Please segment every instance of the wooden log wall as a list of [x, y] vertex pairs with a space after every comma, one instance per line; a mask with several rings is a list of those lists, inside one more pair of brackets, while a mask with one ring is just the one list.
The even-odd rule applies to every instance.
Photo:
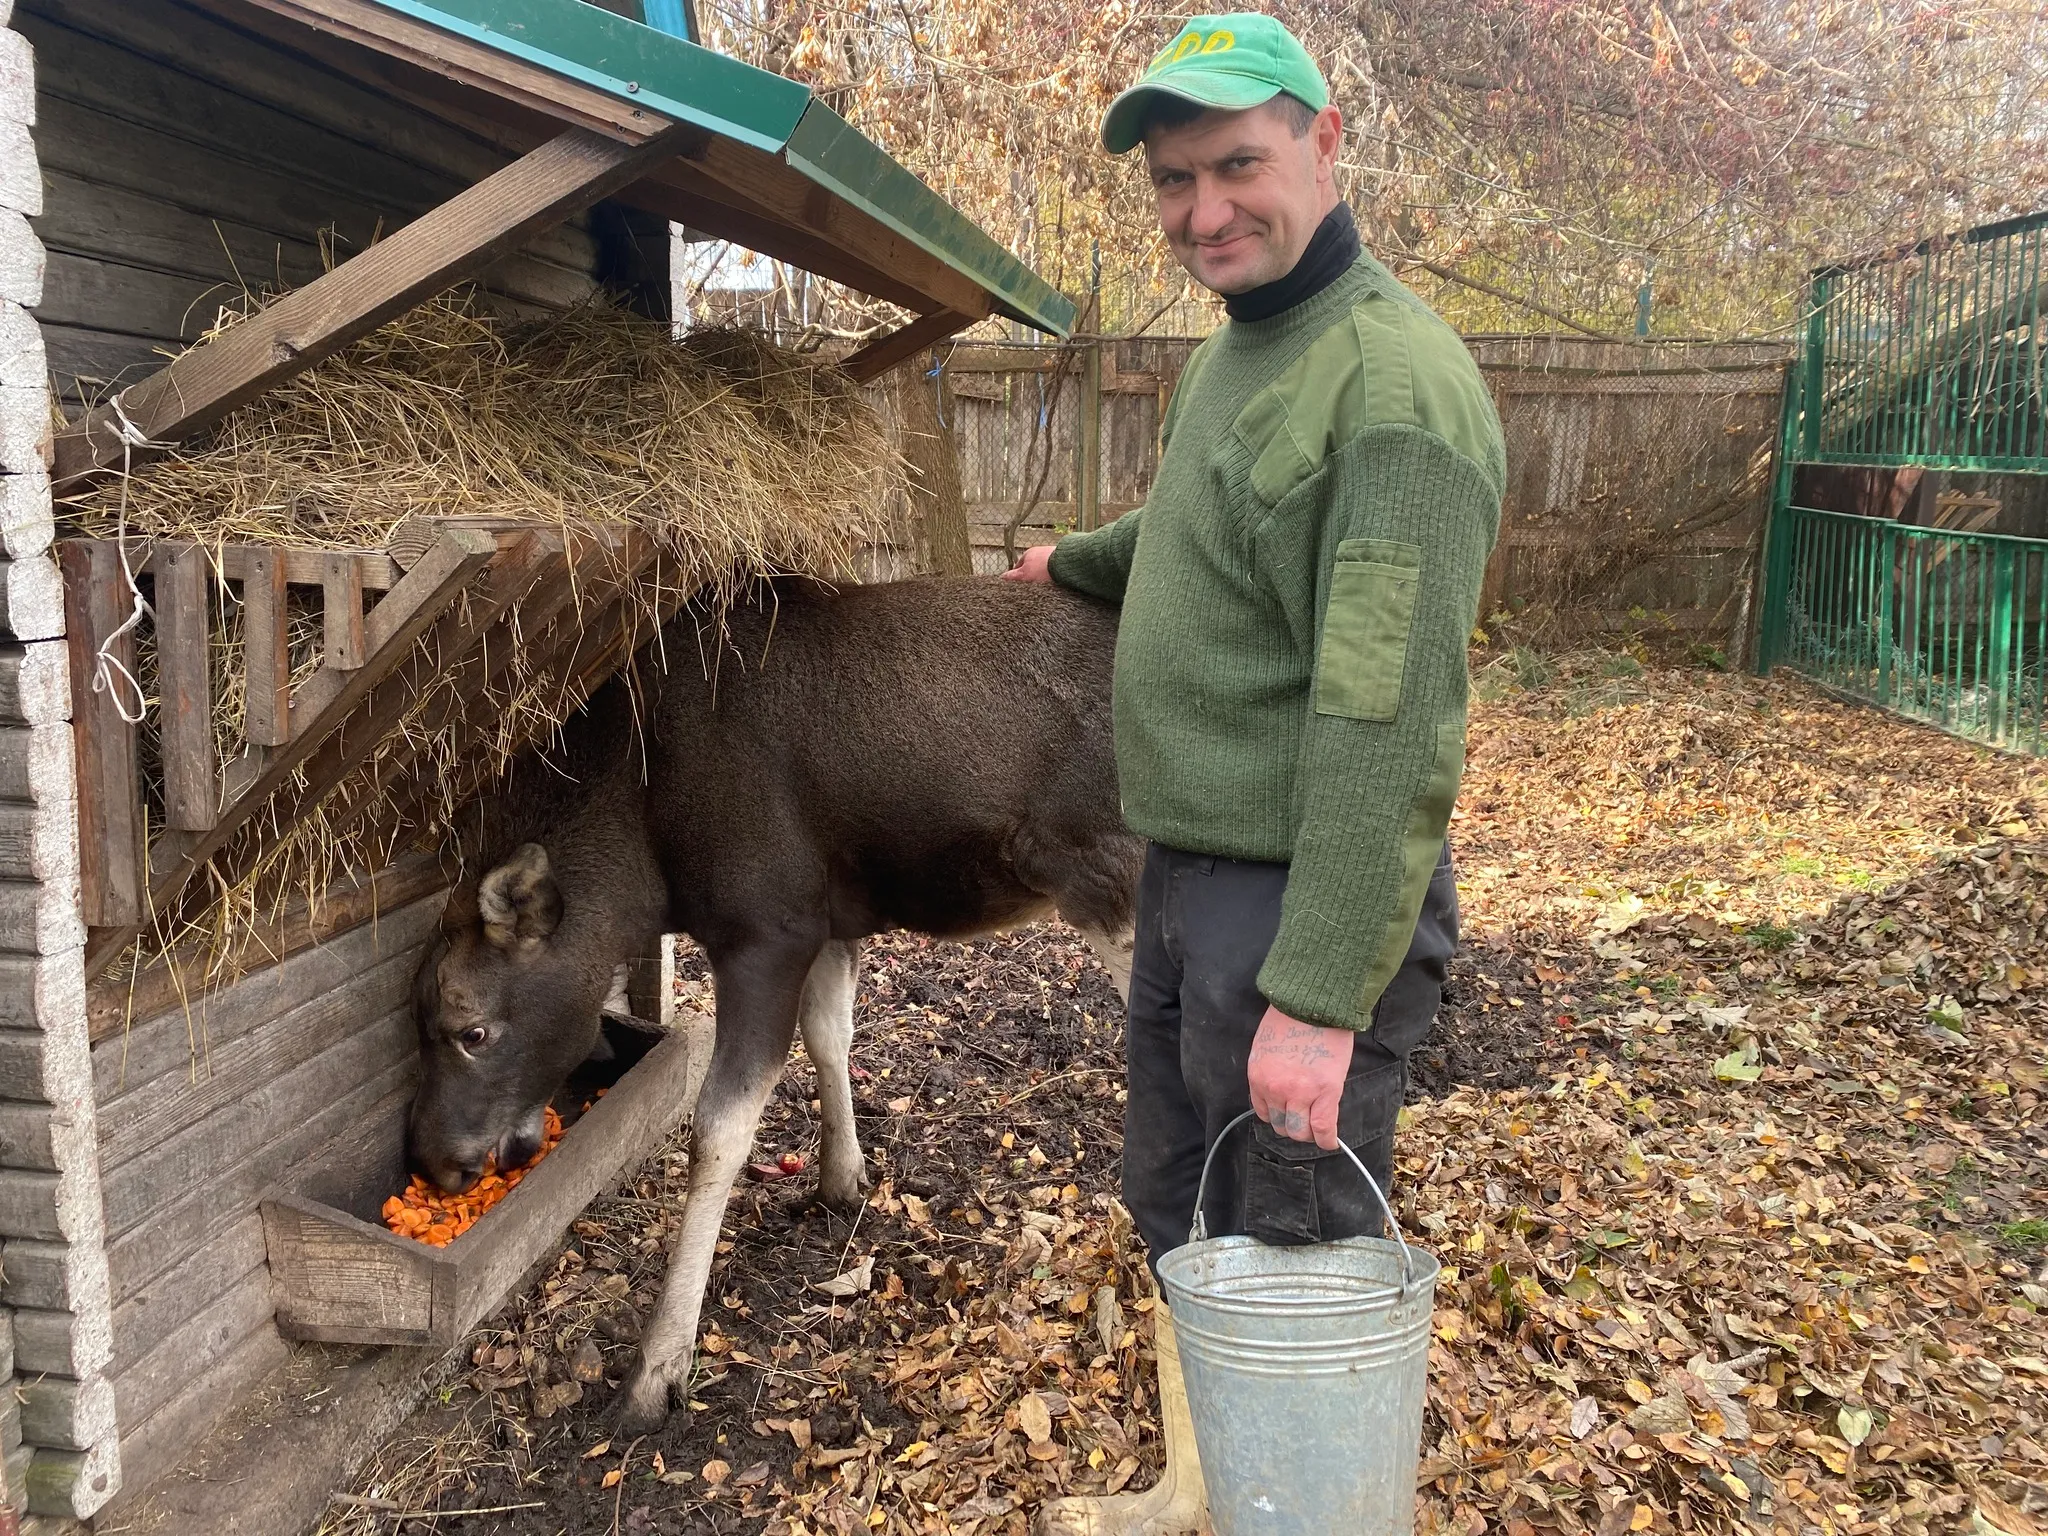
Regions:
[[[63, 585], [51, 548], [54, 524], [42, 450], [51, 412], [46, 353], [31, 311], [44, 297], [44, 252], [28, 221], [41, 212], [41, 185], [31, 133], [36, 106], [32, 52], [21, 32], [0, 24], [0, 1276], [0, 1503], [60, 1521], [90, 1516], [119, 1488], [118, 1450], [107, 1375], [111, 1333], [84, 986], [75, 779]], [[14, 1288], [31, 1275], [40, 1278], [32, 1300]]]
[[[110, 1379], [126, 1489], [143, 1490], [201, 1438], [237, 1397], [282, 1362], [287, 1349], [274, 1323], [258, 1201], [339, 1134], [403, 1115], [415, 1081], [417, 1044], [410, 1008], [410, 984], [445, 897], [437, 889], [183, 1005], [162, 976], [144, 979], [138, 989], [158, 1010], [130, 1022], [125, 984], [94, 988], [92, 1057], [112, 1318]], [[12, 1305], [38, 1305], [46, 1278], [8, 1269], [3, 1296]]]
[[[36, 226], [50, 255], [40, 311], [60, 400], [68, 413], [162, 364], [164, 352], [196, 338], [244, 293], [298, 285], [508, 163], [510, 154], [409, 107], [402, 106], [278, 45], [169, 0], [26, 0], [14, 22], [35, 46], [43, 207]], [[548, 233], [490, 270], [485, 283], [515, 307], [556, 310], [584, 300], [598, 279], [628, 288], [665, 286], [666, 249], [620, 211], [604, 209]], [[654, 260], [664, 269], [660, 284], [647, 276]]]

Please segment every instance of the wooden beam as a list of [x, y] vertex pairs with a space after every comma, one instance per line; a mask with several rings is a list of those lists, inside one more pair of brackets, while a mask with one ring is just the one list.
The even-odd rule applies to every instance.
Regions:
[[167, 825], [176, 830], [203, 831], [211, 827], [217, 816], [220, 788], [213, 727], [210, 663], [209, 572], [205, 551], [194, 544], [158, 552], [155, 580], [156, 637], [160, 680], [161, 750]]
[[[650, 110], [628, 106], [608, 93], [508, 55], [499, 50], [420, 21], [369, 0], [250, 0], [251, 5], [386, 57], [397, 59], [559, 122], [564, 121], [632, 143], [643, 142], [672, 126], [669, 119]], [[202, 7], [230, 17], [237, 7], [217, 0], [198, 0]]]
[[[135, 685], [136, 652], [134, 631], [112, 638], [133, 610], [119, 546], [110, 541], [62, 541], [57, 548], [64, 581], [67, 641], [71, 672], [78, 803], [81, 904], [85, 923], [95, 929], [137, 923], [141, 914], [141, 810], [136, 758], [136, 724], [122, 716], [122, 707], [139, 708]], [[109, 663], [106, 687], [94, 688], [103, 650]]]
[[[834, 276], [825, 266], [850, 261], [877, 282], [915, 295], [907, 301], [863, 283], [854, 284], [920, 312], [945, 307], [982, 319], [992, 311], [990, 295], [973, 279], [807, 177], [781, 157], [728, 139], [712, 138], [690, 157], [673, 159], [651, 170], [649, 179], [696, 199], [700, 209], [690, 219], [710, 232], [746, 241], [754, 250], [796, 261], [821, 275]], [[706, 203], [720, 212], [704, 212]]]
[[[490, 629], [547, 575], [560, 554], [560, 542], [538, 530], [512, 536], [510, 544], [500, 549], [486, 576], [464, 607], [443, 617], [418, 654], [409, 654], [379, 678], [377, 687], [353, 695], [363, 705], [324, 734], [318, 750], [301, 759], [302, 771], [273, 812], [281, 825], [295, 819], [301, 808], [315, 806], [361, 763], [383, 738], [416, 705], [422, 691], [457, 669]], [[472, 530], [462, 530], [467, 538], [492, 538]], [[425, 559], [414, 570], [425, 569]]]
[[[200, 833], [159, 872], [152, 870], [148, 909], [151, 914], [164, 910], [194, 873], [240, 829], [327, 739], [384, 678], [408, 658], [415, 641], [458, 597], [477, 572], [499, 556], [498, 542], [488, 534], [454, 529], [396, 585], [367, 622], [370, 651], [363, 667], [343, 674], [326, 667], [300, 691], [296, 708], [306, 712], [304, 727], [293, 731], [288, 742], [267, 753], [250, 779], [209, 830]], [[141, 930], [141, 914], [92, 936], [86, 959], [88, 980], [120, 954]]]
[[841, 370], [858, 382], [867, 382], [974, 322], [973, 317], [945, 310], [918, 318], [861, 347], [840, 364]]
[[315, 280], [186, 352], [57, 435], [55, 479], [59, 486], [73, 485], [146, 451], [194, 433], [283, 380], [294, 376], [410, 307], [526, 242], [536, 232], [581, 211], [673, 155], [684, 142], [703, 137], [694, 130], [675, 129], [630, 147], [579, 128], [565, 132]]
[[280, 550], [266, 549], [252, 552], [243, 584], [244, 738], [251, 744], [264, 747], [279, 746], [289, 738], [291, 705], [286, 571]]
[[345, 553], [323, 554], [323, 625], [327, 663], [340, 671], [359, 669], [365, 658], [366, 648], [361, 571], [357, 562]]
[[247, 580], [251, 556], [268, 551], [282, 554], [286, 583], [301, 586], [326, 586], [330, 559], [338, 555], [353, 562], [362, 590], [387, 592], [403, 574], [402, 566], [386, 552], [365, 550], [331, 551], [297, 547], [281, 548], [240, 544], [196, 545], [170, 540], [144, 541], [131, 539], [129, 547], [136, 570], [159, 571], [165, 555], [187, 549], [199, 549], [222, 578], [232, 581]]

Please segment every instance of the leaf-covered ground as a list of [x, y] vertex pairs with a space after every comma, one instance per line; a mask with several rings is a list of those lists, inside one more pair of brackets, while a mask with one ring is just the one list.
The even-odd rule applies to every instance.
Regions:
[[[1419, 1516], [1423, 1531], [2036, 1532], [2048, 1518], [2048, 1123], [2041, 1111], [2048, 956], [2048, 774], [1788, 684], [1603, 661], [1529, 666], [1482, 672], [1457, 839], [1468, 943], [1434, 1039], [1419, 1052], [1399, 1150], [1403, 1221], [1443, 1258]], [[859, 998], [857, 1107], [876, 1187], [856, 1222], [808, 1206], [809, 1174], [740, 1186], [708, 1304], [695, 1407], [655, 1443], [610, 1436], [603, 1412], [656, 1286], [686, 1167], [674, 1144], [586, 1214], [539, 1284], [474, 1337], [463, 1372], [379, 1454], [329, 1514], [329, 1532], [474, 1532], [1019, 1533], [1048, 1493], [1146, 1485], [1160, 1459], [1149, 1381], [1149, 1295], [1115, 1195], [1120, 1039], [1114, 995], [1077, 938], [1056, 927], [957, 947], [897, 937], [872, 947]], [[770, 1108], [757, 1154], [815, 1154], [809, 1071], [800, 1058]]]

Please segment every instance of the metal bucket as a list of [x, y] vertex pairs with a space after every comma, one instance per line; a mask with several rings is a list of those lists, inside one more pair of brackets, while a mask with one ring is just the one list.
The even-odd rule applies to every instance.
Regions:
[[1202, 1203], [1217, 1147], [1253, 1114], [1247, 1111], [1226, 1127], [1204, 1164], [1190, 1242], [1159, 1259], [1156, 1267], [1170, 1305], [1216, 1536], [1403, 1536], [1412, 1531], [1437, 1259], [1404, 1243], [1383, 1191], [1348, 1146], [1340, 1145], [1372, 1187], [1394, 1239], [1354, 1238], [1300, 1247], [1272, 1247], [1246, 1236], [1207, 1239]]

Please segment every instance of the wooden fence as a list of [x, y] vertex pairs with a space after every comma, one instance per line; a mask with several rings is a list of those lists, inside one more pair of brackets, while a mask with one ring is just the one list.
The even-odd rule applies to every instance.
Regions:
[[[1508, 447], [1509, 482], [1500, 540], [1488, 573], [1482, 616], [1513, 615], [1519, 630], [1553, 643], [1629, 631], [1739, 648], [1764, 514], [1787, 348], [1776, 343], [1617, 343], [1557, 337], [1474, 337], [1467, 341], [1493, 392]], [[1104, 338], [1046, 347], [959, 344], [928, 359], [942, 417], [956, 448], [978, 570], [1004, 569], [1006, 526], [1019, 548], [1112, 519], [1145, 501], [1157, 466], [1159, 425], [1174, 385], [1196, 342], [1186, 338]]]

